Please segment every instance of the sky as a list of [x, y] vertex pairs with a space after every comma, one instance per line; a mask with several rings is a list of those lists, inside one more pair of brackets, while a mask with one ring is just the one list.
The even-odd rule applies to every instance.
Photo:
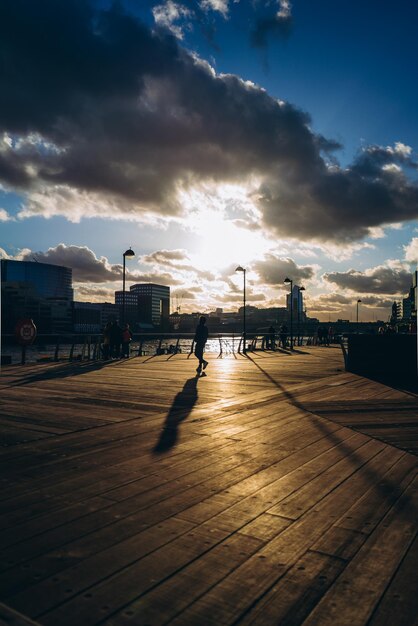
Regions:
[[123, 252], [131, 246], [136, 255], [127, 264], [127, 283], [154, 282], [171, 286], [172, 310], [208, 312], [219, 307], [231, 312], [243, 304], [243, 276], [236, 269], [239, 264], [247, 269], [247, 303], [258, 307], [285, 306], [287, 276], [303, 287], [307, 314], [320, 320], [355, 319], [358, 299], [360, 321], [388, 320], [392, 302], [407, 295], [418, 258], [418, 128], [417, 124], [418, 6], [415, 2], [326, 0], [158, 0], [65, 0], [0, 0], [0, 257], [72, 266], [76, 300], [114, 302], [114, 290], [121, 289]]

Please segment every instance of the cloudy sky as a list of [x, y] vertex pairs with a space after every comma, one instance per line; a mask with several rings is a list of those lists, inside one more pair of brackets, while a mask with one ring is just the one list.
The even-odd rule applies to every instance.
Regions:
[[356, 301], [361, 298], [361, 320], [387, 319], [392, 301], [407, 294], [418, 255], [418, 128], [417, 123], [418, 5], [414, 2], [331, 0], [159, 0], [125, 0], [114, 3], [106, 0], [1, 0], [0, 11], [0, 255], [5, 258], [32, 259], [72, 267], [77, 300], [113, 301], [113, 290], [121, 288], [122, 252], [131, 246], [137, 256], [128, 265], [128, 281], [170, 284], [175, 305], [186, 311], [235, 310], [242, 302], [242, 275], [234, 272], [239, 263], [247, 268], [248, 302], [257, 306], [285, 306], [286, 275], [304, 287], [308, 314], [322, 319], [355, 318]]

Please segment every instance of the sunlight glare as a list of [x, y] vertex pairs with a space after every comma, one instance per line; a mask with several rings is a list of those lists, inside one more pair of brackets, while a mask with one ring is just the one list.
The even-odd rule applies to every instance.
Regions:
[[[196, 235], [196, 244], [192, 254], [197, 266], [209, 269], [220, 269], [232, 264], [247, 264], [250, 260], [262, 256], [271, 247], [271, 243], [263, 235], [263, 231], [259, 227], [259, 212], [249, 196], [250, 189], [242, 185], [223, 184], [215, 187], [194, 189], [183, 192], [181, 201], [188, 211], [188, 226]], [[245, 220], [254, 223], [252, 228], [245, 228], [239, 225]]]

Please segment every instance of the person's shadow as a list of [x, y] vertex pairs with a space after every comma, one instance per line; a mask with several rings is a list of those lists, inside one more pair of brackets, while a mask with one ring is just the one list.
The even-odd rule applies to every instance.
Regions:
[[180, 423], [187, 418], [194, 406], [198, 398], [197, 383], [200, 376], [194, 376], [186, 381], [183, 388], [175, 397], [165, 420], [164, 426], [157, 443], [153, 449], [153, 453], [157, 454], [165, 452], [172, 448], [176, 443], [178, 436], [178, 428]]

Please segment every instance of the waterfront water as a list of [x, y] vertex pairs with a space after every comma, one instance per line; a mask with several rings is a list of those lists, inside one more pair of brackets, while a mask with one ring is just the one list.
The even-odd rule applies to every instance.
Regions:
[[[221, 353], [225, 356], [238, 351], [239, 339], [238, 335], [213, 339], [209, 339], [206, 345], [205, 351], [214, 354], [219, 354]], [[29, 346], [26, 351], [26, 363], [46, 362], [54, 359], [56, 348], [56, 344], [48, 344], [40, 345], [34, 344], [33, 346]], [[13, 365], [21, 362], [22, 351], [19, 346], [3, 346], [2, 355], [11, 355]], [[155, 355], [160, 342], [156, 339], [142, 342], [142, 354], [151, 356]], [[74, 345], [73, 355], [73, 359], [77, 360], [82, 358], [84, 349], [84, 358], [87, 358], [87, 348], [81, 342]], [[60, 361], [69, 359], [71, 344], [63, 344], [59, 346], [58, 357]], [[161, 343], [161, 349], [168, 353], [170, 346], [176, 347], [177, 341], [177, 337], [164, 339]], [[190, 352], [192, 341], [191, 339], [182, 339], [178, 342], [181, 353], [186, 354]], [[134, 340], [131, 344], [131, 356], [138, 356], [139, 342]], [[93, 354], [94, 345], [91, 345], [91, 357]]]

